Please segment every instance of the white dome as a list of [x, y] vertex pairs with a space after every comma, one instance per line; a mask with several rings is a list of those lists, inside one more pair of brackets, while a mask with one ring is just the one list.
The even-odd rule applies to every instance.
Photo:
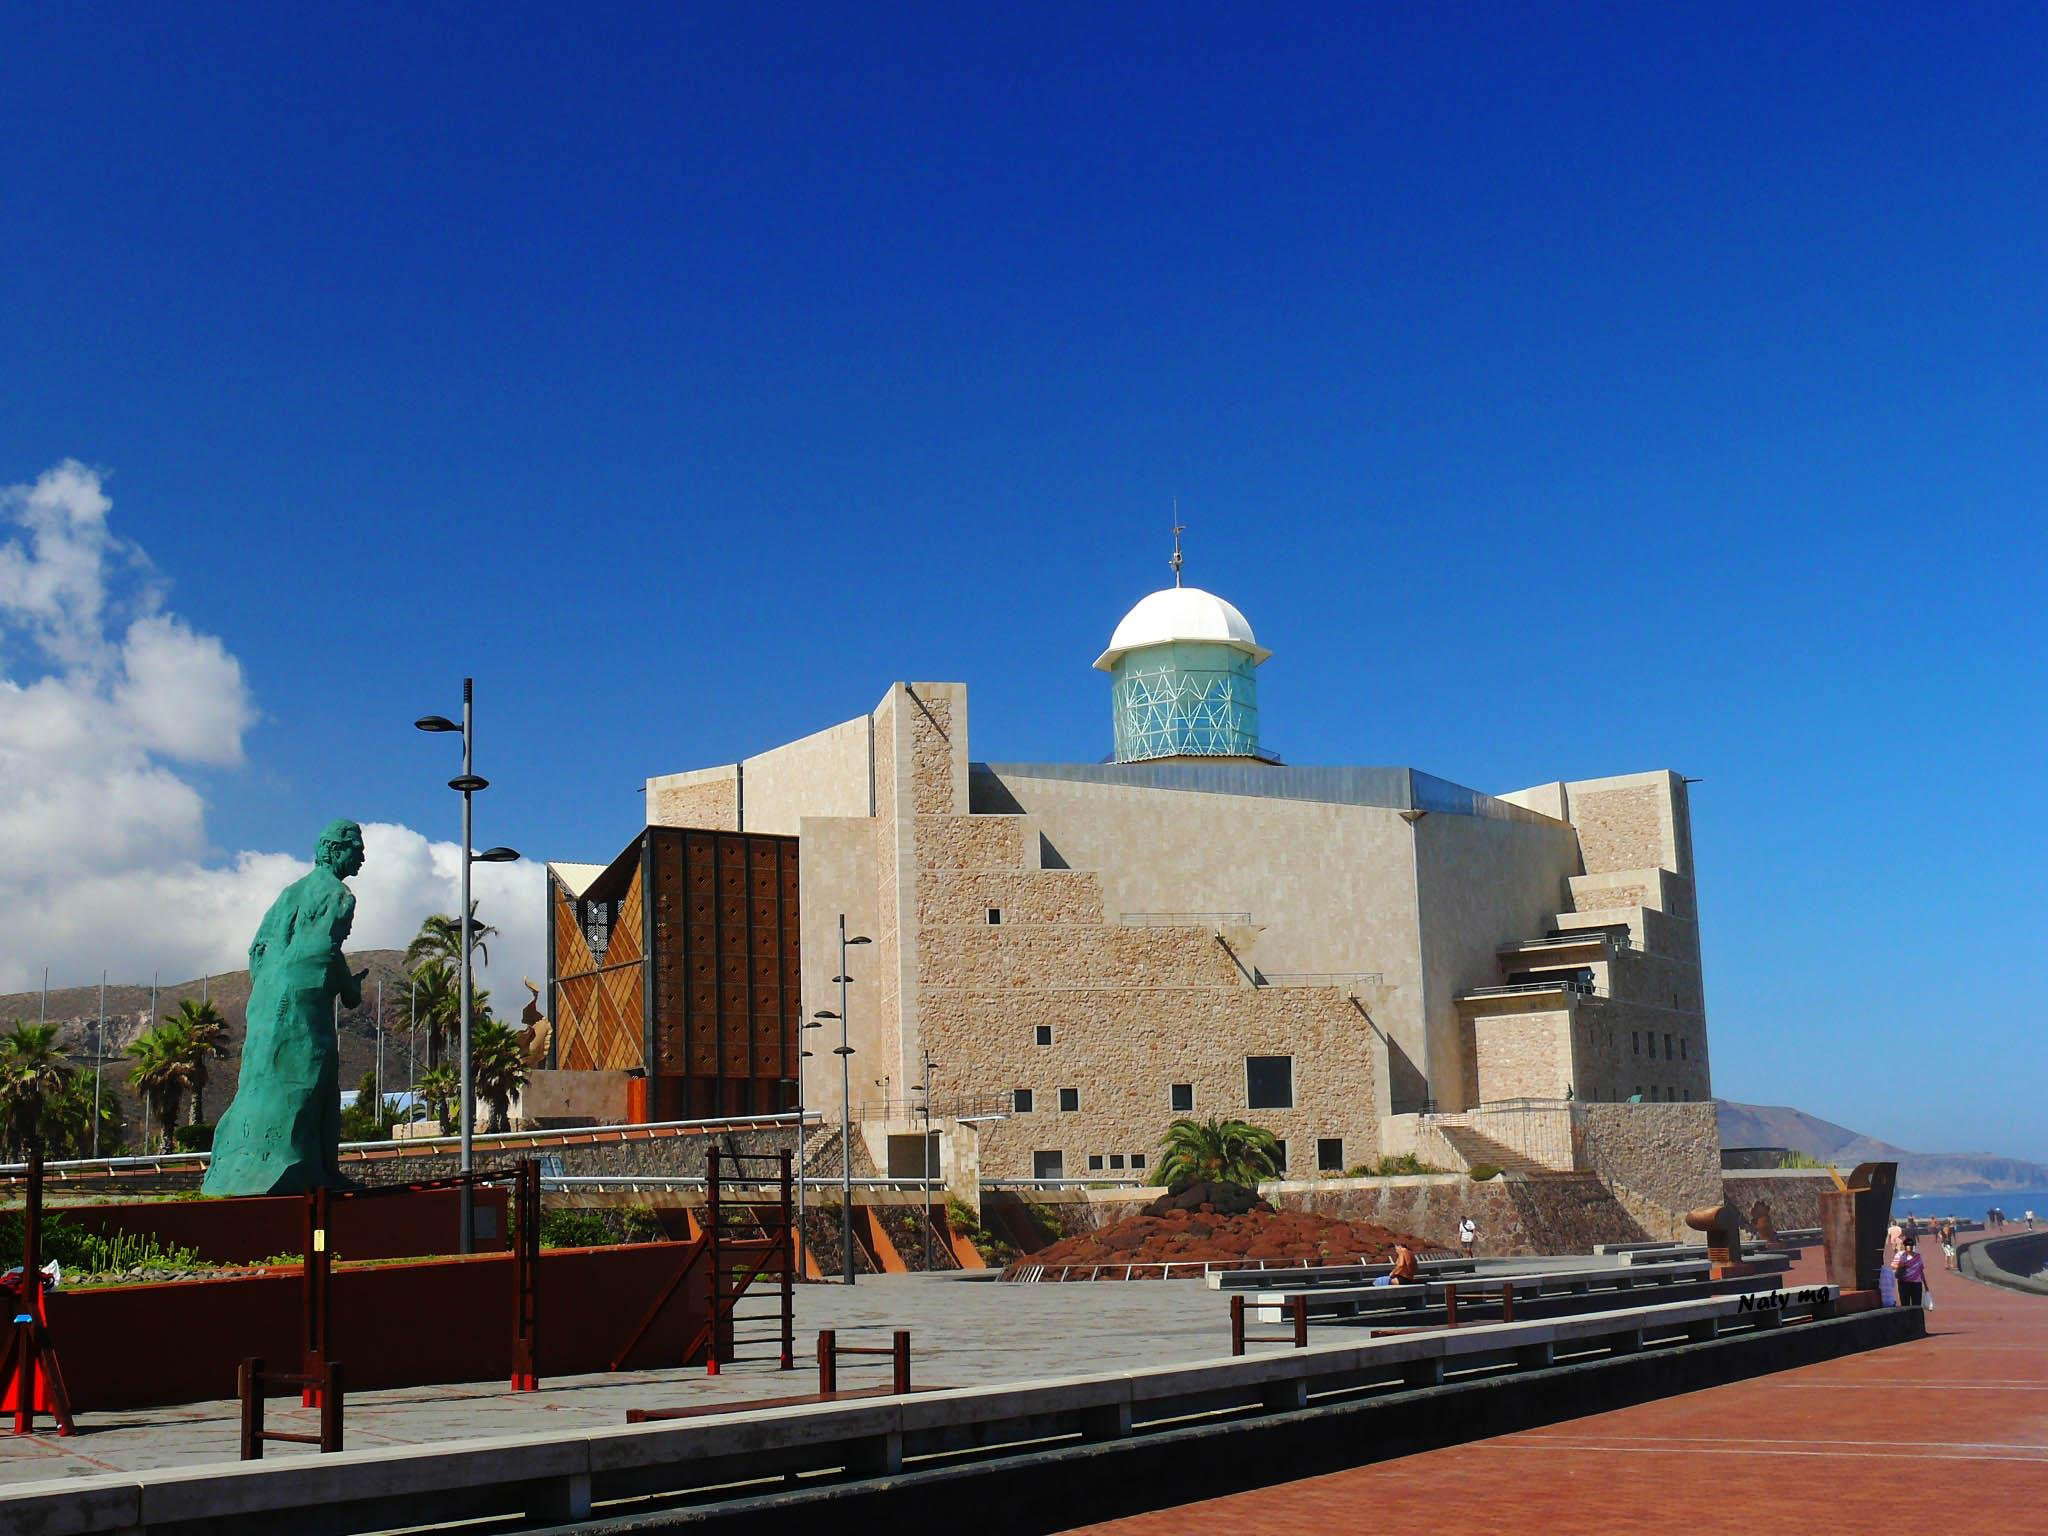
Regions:
[[1233, 604], [1211, 593], [1194, 587], [1172, 587], [1153, 592], [1136, 604], [1117, 626], [1106, 649], [1093, 665], [1108, 672], [1127, 651], [1174, 641], [1210, 642], [1232, 646], [1249, 654], [1255, 664], [1262, 663], [1272, 653], [1258, 645], [1249, 622]]

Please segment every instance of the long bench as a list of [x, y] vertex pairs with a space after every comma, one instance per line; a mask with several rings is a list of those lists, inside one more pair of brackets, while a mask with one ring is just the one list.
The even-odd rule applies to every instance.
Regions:
[[1313, 1316], [1334, 1316], [1359, 1311], [1368, 1303], [1380, 1305], [1405, 1301], [1412, 1307], [1443, 1307], [1448, 1288], [1456, 1288], [1459, 1295], [1502, 1295], [1511, 1290], [1516, 1297], [1566, 1293], [1585, 1294], [1597, 1288], [1627, 1291], [1641, 1285], [1668, 1285], [1681, 1280], [1706, 1278], [1712, 1268], [1706, 1260], [1671, 1262], [1651, 1269], [1627, 1266], [1433, 1278], [1402, 1286], [1283, 1287], [1253, 1292], [1245, 1299], [1263, 1321], [1278, 1321], [1296, 1296], [1306, 1297]]
[[[1391, 1263], [1381, 1262], [1279, 1269], [1218, 1271], [1206, 1277], [1209, 1288], [1221, 1290], [1264, 1289], [1279, 1286], [1297, 1289], [1325, 1286], [1354, 1285], [1391, 1272]], [[1434, 1276], [1448, 1276], [1473, 1273], [1477, 1267], [1476, 1260], [1460, 1259], [1418, 1260], [1418, 1272]]]
[[1071, 1436], [1090, 1441], [1120, 1440], [1141, 1427], [1213, 1412], [1299, 1410], [1320, 1394], [1441, 1385], [1448, 1374], [1493, 1367], [1535, 1371], [1574, 1354], [1632, 1355], [1648, 1347], [1713, 1339], [1726, 1329], [1774, 1329], [1790, 1318], [1826, 1318], [1837, 1310], [1833, 1286], [1631, 1307], [1582, 1317], [1504, 1323], [1153, 1368], [862, 1400], [761, 1409], [680, 1421], [351, 1451], [329, 1455], [110, 1474], [19, 1485], [0, 1493], [0, 1529], [46, 1536], [126, 1536], [203, 1520], [211, 1531], [284, 1529], [305, 1521], [322, 1529], [377, 1530], [507, 1514], [545, 1521], [586, 1520], [594, 1500], [670, 1494], [799, 1473], [895, 1474], [905, 1459]]

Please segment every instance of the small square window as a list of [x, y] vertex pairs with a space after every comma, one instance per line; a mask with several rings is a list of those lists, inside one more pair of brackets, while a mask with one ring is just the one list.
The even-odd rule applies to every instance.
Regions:
[[1013, 1112], [1020, 1114], [1033, 1112], [1033, 1090], [1026, 1088], [1013, 1089]]
[[1176, 1113], [1191, 1113], [1194, 1108], [1194, 1090], [1192, 1084], [1177, 1083], [1170, 1086], [1170, 1110]]
[[1044, 1047], [1053, 1045], [1053, 1025], [1041, 1025], [1035, 1026], [1035, 1044]]
[[1147, 1165], [1147, 1155], [1143, 1153], [1131, 1154], [1130, 1165], [1133, 1170], [1144, 1170]]
[[1290, 1109], [1295, 1106], [1292, 1074], [1293, 1058], [1288, 1056], [1248, 1056], [1246, 1060], [1246, 1102], [1249, 1109]]
[[1000, 925], [1002, 921], [1002, 912], [1000, 908], [991, 907], [986, 909], [986, 920], [989, 926]]
[[1683, 1094], [1684, 1099], [1688, 1101], [1690, 1100], [1690, 1092], [1688, 1088]]
[[1088, 1171], [1095, 1172], [1104, 1171], [1104, 1157], [1100, 1154], [1090, 1154], [1087, 1160]]
[[1059, 1179], [1064, 1177], [1063, 1152], [1056, 1150], [1034, 1150], [1033, 1155], [1033, 1179]]
[[1059, 1088], [1058, 1093], [1058, 1104], [1061, 1112], [1073, 1112], [1079, 1109], [1079, 1092], [1077, 1088]]
[[1121, 1154], [1110, 1154], [1108, 1160], [1110, 1170], [1123, 1170], [1125, 1166], [1125, 1156]]
[[1317, 1145], [1318, 1170], [1324, 1172], [1342, 1172], [1344, 1168], [1343, 1143], [1342, 1138], [1318, 1138]]

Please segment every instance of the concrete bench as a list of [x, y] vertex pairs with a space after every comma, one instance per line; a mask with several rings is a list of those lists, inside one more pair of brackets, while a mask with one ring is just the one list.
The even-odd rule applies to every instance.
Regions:
[[[1302, 1289], [1318, 1286], [1356, 1284], [1389, 1273], [1392, 1263], [1376, 1263], [1259, 1270], [1235, 1270], [1212, 1273], [1207, 1277], [1209, 1288], [1220, 1290], [1245, 1290], [1283, 1287]], [[1474, 1260], [1458, 1259], [1418, 1260], [1418, 1272], [1436, 1277], [1472, 1273], [1477, 1267]]]
[[1628, 1291], [1642, 1285], [1663, 1285], [1707, 1277], [1712, 1267], [1704, 1260], [1667, 1263], [1648, 1270], [1623, 1265], [1503, 1274], [1476, 1274], [1444, 1278], [1425, 1277], [1421, 1282], [1398, 1286], [1355, 1285], [1351, 1286], [1278, 1287], [1247, 1293], [1246, 1300], [1261, 1322], [1279, 1322], [1296, 1295], [1306, 1297], [1312, 1316], [1342, 1316], [1373, 1307], [1435, 1308], [1443, 1306], [1448, 1288], [1455, 1287], [1459, 1295], [1479, 1299], [1512, 1288], [1517, 1297], [1591, 1293], [1594, 1289]]
[[207, 1519], [222, 1529], [285, 1530], [313, 1515], [336, 1528], [410, 1527], [510, 1513], [540, 1522], [588, 1519], [594, 1499], [709, 1488], [791, 1472], [847, 1471], [880, 1476], [900, 1470], [905, 1456], [1074, 1435], [1103, 1441], [1127, 1436], [1135, 1426], [1222, 1408], [1296, 1409], [1317, 1392], [1439, 1384], [1447, 1372], [1505, 1363], [1520, 1370], [1547, 1367], [1561, 1354], [1631, 1354], [1652, 1343], [1709, 1339], [1728, 1327], [1772, 1328], [1790, 1317], [1832, 1314], [1835, 1288], [1815, 1287], [1628, 1307], [1585, 1316], [1488, 1324], [1159, 1367], [848, 1402], [793, 1405], [682, 1420], [55, 1480], [0, 1489], [0, 1530], [48, 1536], [135, 1536], [153, 1527]]

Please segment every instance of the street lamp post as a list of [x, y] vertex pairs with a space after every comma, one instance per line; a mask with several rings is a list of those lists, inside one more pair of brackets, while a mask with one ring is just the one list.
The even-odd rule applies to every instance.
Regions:
[[924, 1121], [924, 1164], [926, 1204], [926, 1218], [924, 1224], [924, 1270], [929, 1273], [932, 1267], [932, 1243], [934, 1216], [932, 1145], [932, 1082], [934, 1070], [937, 1065], [927, 1049], [923, 1054], [923, 1082], [922, 1086]]
[[[796, 1093], [796, 1107], [798, 1116], [795, 1184], [796, 1204], [796, 1224], [799, 1246], [796, 1250], [800, 1256], [809, 1250], [805, 1226], [806, 1194], [806, 1176], [805, 1167], [807, 1130], [803, 1060], [812, 1059], [814, 1053], [802, 1048], [803, 1032], [822, 1028], [821, 1024], [811, 1021], [801, 1021], [799, 1030]], [[802, 1278], [801, 1269], [797, 1278]]]
[[[471, 866], [477, 862], [511, 862], [520, 857], [514, 849], [496, 846], [479, 853], [473, 849], [473, 794], [489, 787], [489, 782], [473, 773], [473, 679], [464, 677], [461, 725], [440, 716], [425, 716], [415, 721], [416, 728], [430, 733], [461, 732], [463, 753], [462, 774], [447, 782], [462, 795], [462, 856], [459, 897], [460, 910], [459, 1019], [460, 1084], [459, 1094], [460, 1172], [466, 1176], [473, 1171], [472, 968], [473, 923], [471, 896]], [[460, 1253], [472, 1253], [474, 1246], [472, 1186], [466, 1181], [460, 1186]]]
[[841, 1059], [842, 1077], [842, 1279], [848, 1286], [856, 1283], [852, 1229], [851, 1121], [850, 1110], [850, 1058], [855, 1053], [849, 1042], [847, 987], [851, 980], [847, 967], [846, 950], [852, 946], [871, 943], [869, 936], [848, 936], [845, 913], [838, 916], [840, 968], [835, 980], [840, 989], [840, 1009], [836, 1015], [828, 1010], [820, 1010], [813, 1015], [818, 1020], [837, 1019], [841, 1026], [841, 1044], [832, 1051]]

